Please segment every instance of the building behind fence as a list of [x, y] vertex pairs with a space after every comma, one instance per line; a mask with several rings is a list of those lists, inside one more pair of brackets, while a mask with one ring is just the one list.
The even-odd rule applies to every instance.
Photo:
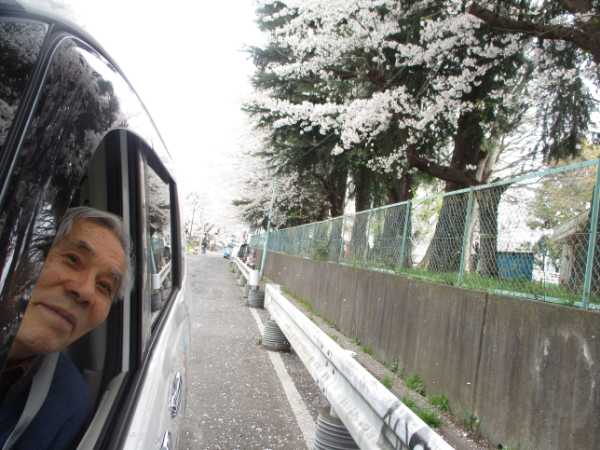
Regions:
[[261, 249], [267, 239], [268, 250], [311, 259], [392, 272], [460, 286], [527, 298], [588, 308], [600, 308], [600, 246], [597, 229], [600, 194], [599, 161], [594, 160], [539, 172], [499, 182], [425, 198], [420, 198], [323, 221], [252, 236], [250, 245]]

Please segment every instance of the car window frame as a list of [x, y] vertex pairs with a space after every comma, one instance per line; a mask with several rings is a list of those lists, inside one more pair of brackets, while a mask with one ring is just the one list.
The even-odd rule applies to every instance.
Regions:
[[[160, 159], [150, 146], [142, 151], [144, 163], [144, 173], [147, 178], [147, 168], [152, 170], [169, 189], [169, 202], [170, 224], [171, 240], [170, 238], [171, 250], [171, 289], [167, 298], [162, 306], [156, 321], [151, 322], [151, 335], [157, 334], [162, 327], [161, 323], [168, 314], [166, 311], [170, 306], [181, 289], [181, 263], [180, 259], [181, 253], [181, 240], [179, 239], [180, 227], [178, 213], [179, 209], [176, 184], [169, 172]], [[149, 203], [146, 198], [146, 219], [149, 224], [148, 213]], [[151, 296], [151, 280], [148, 279], [150, 294]], [[149, 275], [149, 264], [146, 264], [146, 270]], [[150, 306], [147, 301], [145, 306]], [[145, 187], [149, 186], [146, 181]], [[150, 193], [146, 192], [146, 197]], [[146, 253], [145, 258], [149, 257]]]

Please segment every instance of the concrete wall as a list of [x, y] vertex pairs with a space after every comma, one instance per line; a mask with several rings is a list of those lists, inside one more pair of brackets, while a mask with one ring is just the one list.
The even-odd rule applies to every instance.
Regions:
[[359, 338], [362, 344], [371, 347], [377, 356], [387, 362], [397, 360], [406, 374], [418, 374], [423, 378], [428, 394], [445, 393], [456, 418], [473, 413], [479, 420], [481, 433], [494, 443], [521, 449], [600, 449], [600, 315], [565, 307], [498, 296], [381, 273], [269, 252], [265, 275], [294, 294], [310, 302], [319, 314], [331, 321], [347, 336]]

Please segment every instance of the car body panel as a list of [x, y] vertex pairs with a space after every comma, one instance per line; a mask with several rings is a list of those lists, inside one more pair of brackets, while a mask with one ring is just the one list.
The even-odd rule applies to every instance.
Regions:
[[[184, 288], [177, 295], [166, 319], [168, 326], [162, 329], [152, 348], [148, 364], [145, 370], [143, 386], [139, 394], [134, 408], [136, 412], [131, 418], [122, 448], [129, 450], [142, 450], [154, 448], [159, 449], [166, 433], [171, 432], [176, 444], [181, 421], [185, 407], [186, 390], [189, 383], [188, 378], [187, 361], [185, 357], [189, 352], [190, 331], [189, 322], [189, 315], [185, 301]], [[175, 393], [173, 387], [178, 373], [182, 377], [181, 398], [176, 414], [172, 416], [168, 405]], [[161, 410], [155, 406], [164, 406]]]

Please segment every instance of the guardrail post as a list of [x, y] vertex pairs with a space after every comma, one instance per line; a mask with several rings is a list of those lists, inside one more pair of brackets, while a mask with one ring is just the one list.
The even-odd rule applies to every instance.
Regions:
[[277, 351], [286, 352], [290, 350], [290, 344], [284, 334], [279, 327], [275, 320], [270, 319], [265, 322], [263, 334], [262, 339], [262, 343], [263, 347], [269, 350], [273, 351]]
[[252, 288], [258, 288], [260, 279], [260, 275], [258, 270], [250, 270], [249, 280], [248, 281], [248, 285]]
[[458, 278], [458, 285], [462, 284], [464, 278], [465, 264], [465, 257], [469, 251], [470, 241], [470, 237], [469, 233], [470, 225], [474, 203], [474, 192], [471, 187], [468, 193], [468, 199], [467, 208], [465, 216], [465, 220], [463, 232], [463, 238], [461, 250], [460, 262]]
[[264, 292], [261, 291], [259, 285], [260, 278], [259, 271], [255, 270], [251, 270], [249, 274], [248, 284], [247, 305], [254, 308], [264, 308]]
[[591, 292], [591, 283], [593, 275], [594, 267], [595, 252], [597, 244], [597, 235], [600, 195], [600, 164], [597, 164], [596, 171], [595, 184], [592, 199], [592, 205], [590, 219], [590, 225], [585, 275], [584, 279], [583, 296], [582, 301], [585, 309], [589, 308], [589, 300]]
[[320, 408], [317, 420], [317, 426], [315, 432], [315, 443], [314, 448], [321, 450], [351, 450], [359, 448], [344, 424], [339, 418], [332, 406]]
[[412, 203], [409, 199], [405, 204], [405, 209], [404, 226], [401, 246], [400, 253], [400, 262], [399, 267], [401, 270], [404, 266], [404, 263], [406, 258], [405, 254], [407, 246], [407, 239], [409, 238], [408, 233], [409, 219], [412, 212]]

